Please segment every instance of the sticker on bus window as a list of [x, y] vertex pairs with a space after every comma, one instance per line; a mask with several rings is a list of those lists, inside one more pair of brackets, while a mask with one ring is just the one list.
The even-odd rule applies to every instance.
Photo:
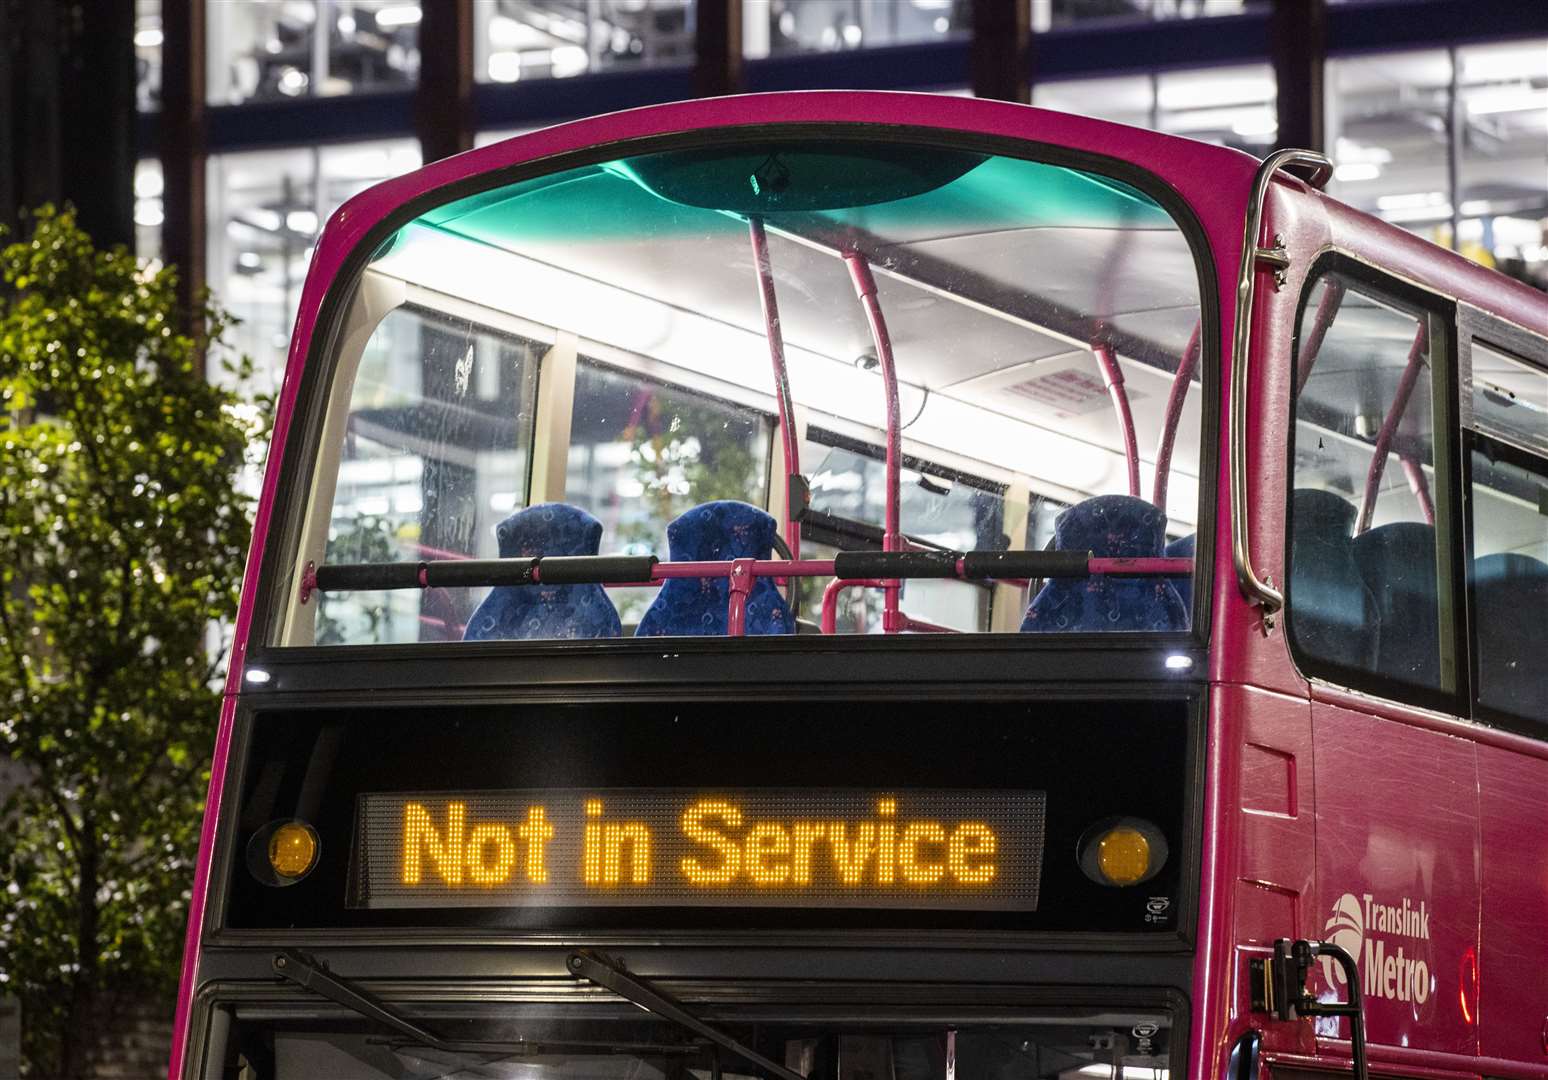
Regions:
[[1044, 791], [795, 789], [699, 790], [633, 789], [551, 789], [429, 794], [372, 793], [359, 796], [349, 904], [358, 908], [653, 906], [756, 906], [822, 908], [885, 908], [1036, 911], [1045, 831]]

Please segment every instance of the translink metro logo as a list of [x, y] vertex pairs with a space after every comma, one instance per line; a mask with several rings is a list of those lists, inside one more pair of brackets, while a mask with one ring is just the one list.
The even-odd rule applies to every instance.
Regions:
[[[1372, 894], [1355, 895], [1346, 892], [1335, 903], [1324, 930], [1324, 939], [1345, 949], [1356, 958], [1362, 977], [1363, 995], [1423, 1005], [1430, 997], [1434, 986], [1427, 958], [1430, 952], [1430, 911], [1423, 900], [1416, 904], [1405, 896], [1396, 906], [1376, 902]], [[1343, 971], [1329, 956], [1321, 959], [1324, 982], [1333, 989], [1346, 983]]]

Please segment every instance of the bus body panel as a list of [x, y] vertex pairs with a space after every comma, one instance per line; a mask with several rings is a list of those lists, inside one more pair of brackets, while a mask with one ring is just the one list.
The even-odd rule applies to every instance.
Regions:
[[1232, 1022], [1217, 1044], [1217, 1052], [1223, 1051], [1243, 1032], [1254, 1026], [1263, 1029], [1265, 1051], [1312, 1053], [1316, 1048], [1309, 1025], [1267, 1023], [1251, 1013], [1248, 981], [1244, 978], [1250, 960], [1271, 954], [1274, 940], [1288, 935], [1298, 937], [1312, 933], [1311, 895], [1315, 836], [1313, 817], [1314, 769], [1309, 708], [1305, 699], [1247, 686], [1219, 686], [1212, 692], [1216, 707], [1227, 720], [1227, 732], [1216, 745], [1218, 754], [1235, 758], [1227, 817], [1232, 827], [1220, 830], [1231, 835], [1232, 869], [1222, 874], [1227, 883], [1218, 891], [1233, 905], [1233, 933], [1229, 952]]
[[[1372, 1043], [1472, 1056], [1478, 1052], [1476, 1025], [1458, 1008], [1459, 970], [1478, 940], [1480, 864], [1475, 744], [1336, 705], [1312, 703], [1317, 760], [1317, 874], [1309, 935], [1340, 944], [1357, 956], [1363, 979], [1367, 1039]], [[1331, 968], [1319, 970], [1311, 980], [1318, 994], [1344, 996], [1345, 987]], [[1332, 1037], [1333, 1025], [1324, 1020], [1320, 1032]]]
[[[1548, 745], [1520, 734], [1308, 679], [1298, 670], [1282, 627], [1249, 639], [1243, 660], [1260, 648], [1278, 655], [1298, 692], [1310, 695], [1316, 758], [1316, 881], [1307, 922], [1297, 933], [1354, 947], [1363, 972], [1370, 1056], [1421, 1076], [1424, 1066], [1458, 1068], [1475, 1057], [1500, 1076], [1548, 1076], [1548, 867], [1540, 836], [1548, 810]], [[1445, 299], [1469, 302], [1540, 335], [1548, 335], [1548, 305], [1539, 292], [1321, 194], [1284, 188], [1270, 202], [1266, 236], [1283, 238], [1292, 260], [1288, 281], [1277, 293], [1261, 278], [1254, 324], [1249, 430], [1256, 451], [1251, 481], [1254, 563], [1282, 583], [1287, 575], [1282, 525], [1290, 487], [1288, 442], [1295, 320], [1308, 273], [1323, 253], [1336, 250]], [[1347, 1060], [1347, 1026], [1325, 1022], [1317, 1030], [1324, 1060]], [[1345, 987], [1318, 972], [1310, 984], [1321, 996], [1344, 998]], [[1239, 598], [1228, 578], [1219, 578], [1217, 606], [1230, 607]], [[1422, 1003], [1410, 993], [1419, 974], [1428, 979]], [[1275, 677], [1272, 663], [1252, 667], [1254, 678]], [[1228, 569], [1229, 535], [1222, 524], [1221, 560]], [[1222, 635], [1218, 648], [1243, 644]], [[1229, 673], [1232, 660], [1216, 661]]]
[[1478, 953], [1462, 958], [1460, 1009], [1471, 1010], [1479, 1025], [1480, 1054], [1489, 1058], [1548, 1061], [1548, 842], [1548, 760], [1511, 753], [1492, 746], [1477, 747], [1482, 849], [1482, 932]]

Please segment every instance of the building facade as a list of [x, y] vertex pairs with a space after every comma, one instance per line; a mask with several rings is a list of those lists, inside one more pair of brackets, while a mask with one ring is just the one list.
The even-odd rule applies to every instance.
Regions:
[[1310, 146], [1334, 157], [1338, 197], [1542, 287], [1548, 284], [1548, 9], [1518, 0], [512, 0], [136, 0], [137, 133], [134, 214], [138, 250], [182, 266], [189, 288], [205, 285], [243, 321], [231, 343], [257, 361], [260, 389], [276, 385], [312, 245], [326, 216], [356, 191], [429, 160], [573, 117], [705, 94], [819, 88], [919, 90], [1007, 98], [1227, 144], [1261, 156], [1280, 145]]

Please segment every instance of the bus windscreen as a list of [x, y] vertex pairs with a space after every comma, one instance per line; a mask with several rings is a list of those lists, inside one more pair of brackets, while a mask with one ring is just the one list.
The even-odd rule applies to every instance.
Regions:
[[[1200, 382], [1211, 368], [1197, 244], [1139, 171], [1022, 159], [925, 135], [814, 135], [793, 130], [683, 145], [567, 166], [426, 207], [377, 246], [340, 303], [307, 506], [273, 642], [301, 646], [814, 634], [1183, 632], [1189, 630], [1203, 435]], [[1090, 580], [1056, 579], [1034, 567], [979, 577], [960, 569], [923, 578], [894, 566], [848, 578], [834, 559], [848, 553], [1027, 556], [1049, 550], [1090, 556]], [[628, 575], [521, 574], [520, 558], [637, 559]], [[738, 558], [752, 585], [741, 600], [731, 566]]]

